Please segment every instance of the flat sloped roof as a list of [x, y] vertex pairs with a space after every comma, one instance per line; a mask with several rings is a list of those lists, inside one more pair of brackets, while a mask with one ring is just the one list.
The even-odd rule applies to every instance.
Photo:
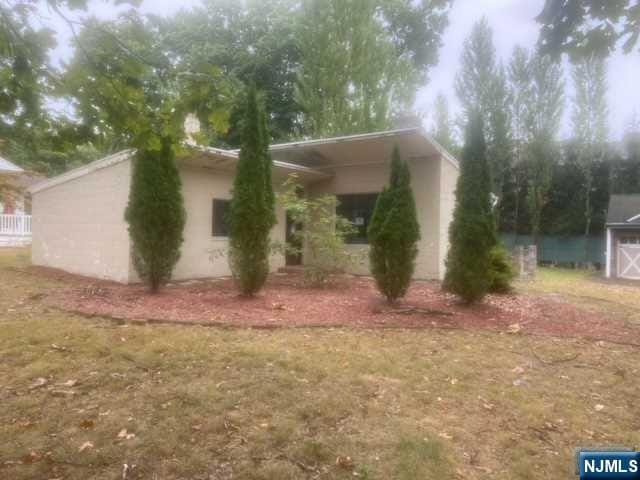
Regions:
[[637, 225], [640, 229], [640, 194], [628, 194], [624, 195], [611, 195], [609, 205], [606, 221], [607, 225]]
[[14, 164], [8, 160], [2, 157], [0, 157], [0, 172], [18, 173], [22, 173], [24, 170], [20, 167]]

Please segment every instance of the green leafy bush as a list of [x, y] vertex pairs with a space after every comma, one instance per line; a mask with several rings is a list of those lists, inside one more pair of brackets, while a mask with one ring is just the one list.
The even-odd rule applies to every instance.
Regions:
[[346, 219], [336, 214], [337, 200], [334, 195], [325, 195], [313, 198], [305, 198], [299, 195], [301, 188], [297, 183], [295, 175], [290, 175], [284, 184], [282, 192], [277, 195], [278, 201], [284, 208], [290, 217], [291, 221], [300, 226], [293, 234], [301, 248], [296, 248], [290, 245], [284, 247], [289, 254], [304, 254], [304, 269], [306, 281], [315, 286], [326, 284], [333, 274], [343, 272], [362, 261], [362, 254], [357, 251], [349, 250], [344, 240], [356, 231], [353, 225]]

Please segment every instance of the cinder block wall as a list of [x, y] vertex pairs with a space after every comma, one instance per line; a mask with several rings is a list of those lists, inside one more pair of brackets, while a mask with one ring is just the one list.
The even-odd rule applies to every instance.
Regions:
[[129, 278], [129, 238], [124, 213], [128, 198], [131, 175], [131, 160], [125, 160], [119, 163], [93, 171], [83, 176], [32, 194], [32, 262], [36, 265], [58, 268], [73, 273], [121, 282], [127, 282]]

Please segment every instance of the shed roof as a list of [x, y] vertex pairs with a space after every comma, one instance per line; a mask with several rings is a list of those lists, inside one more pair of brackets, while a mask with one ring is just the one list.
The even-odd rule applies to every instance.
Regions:
[[607, 225], [632, 225], [640, 227], [640, 194], [629, 194], [625, 195], [611, 195], [609, 203], [607, 218]]
[[22, 173], [23, 169], [20, 167], [14, 164], [8, 160], [2, 157], [0, 157], [0, 172], [7, 173]]

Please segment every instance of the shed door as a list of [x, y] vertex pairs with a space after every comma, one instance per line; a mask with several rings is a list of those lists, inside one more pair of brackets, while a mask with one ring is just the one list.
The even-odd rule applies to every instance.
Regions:
[[629, 279], [640, 280], [640, 236], [631, 236], [621, 238], [618, 247], [617, 257], [618, 259], [618, 277]]

